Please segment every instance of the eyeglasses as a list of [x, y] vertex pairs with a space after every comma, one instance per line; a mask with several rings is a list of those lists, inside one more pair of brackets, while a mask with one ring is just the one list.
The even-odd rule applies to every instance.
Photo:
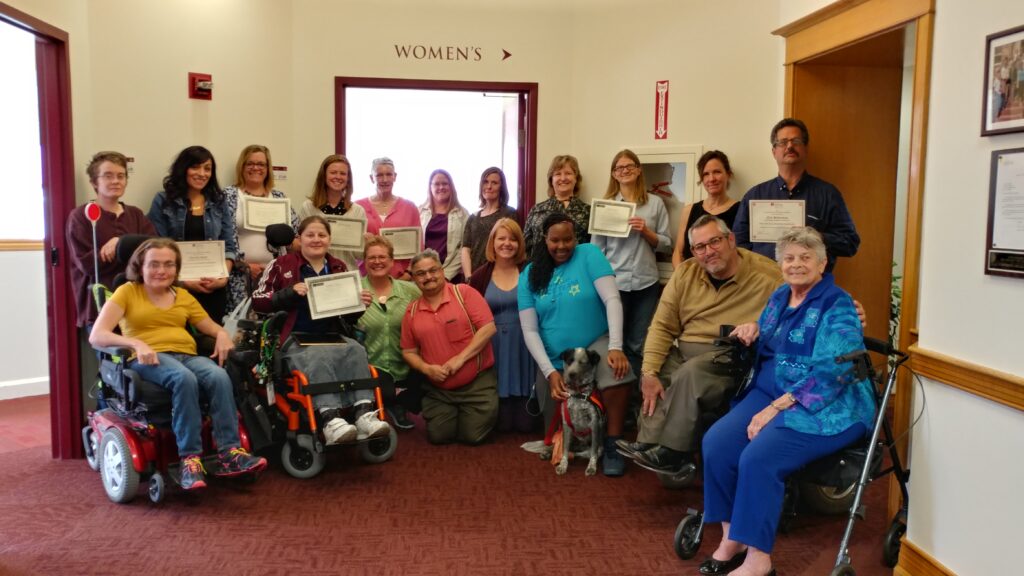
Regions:
[[156, 271], [162, 269], [171, 270], [176, 269], [177, 266], [175, 262], [148, 262], [145, 264], [145, 268], [152, 271]]
[[429, 275], [432, 276], [437, 274], [443, 270], [439, 267], [433, 267], [426, 270], [421, 270], [413, 272], [412, 275], [417, 278], [424, 278]]
[[617, 166], [612, 169], [613, 173], [628, 173], [638, 168], [636, 164], [629, 164], [625, 165]]
[[705, 253], [709, 247], [717, 250], [725, 239], [726, 236], [720, 235], [711, 238], [705, 243], [699, 243], [692, 246], [691, 251], [696, 255], [701, 255]]
[[800, 147], [805, 145], [806, 143], [805, 139], [797, 137], [798, 138], [784, 139], [780, 139], [773, 142], [773, 147], [783, 149], [787, 148], [791, 145], [794, 147]]
[[267, 168], [267, 163], [263, 162], [248, 161], [244, 163], [244, 168], [259, 168], [263, 169]]
[[106, 181], [127, 181], [128, 177], [126, 173], [112, 173], [106, 172], [99, 175], [99, 179]]
[[385, 261], [391, 258], [388, 256], [382, 256], [378, 255], [376, 256], [370, 256], [366, 258], [365, 257], [365, 261], [370, 262]]

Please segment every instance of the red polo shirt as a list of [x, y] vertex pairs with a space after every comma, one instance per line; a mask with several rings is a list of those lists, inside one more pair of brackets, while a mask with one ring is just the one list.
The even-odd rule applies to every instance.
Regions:
[[[446, 282], [442, 300], [435, 311], [423, 297], [409, 304], [403, 318], [400, 345], [403, 350], [417, 349], [421, 357], [429, 364], [442, 365], [467, 347], [474, 335], [469, 322], [477, 329], [493, 322], [493, 316], [485, 299], [476, 290], [465, 284], [454, 285]], [[458, 371], [443, 382], [435, 385], [443, 389], [456, 389], [468, 384], [482, 371], [494, 365], [493, 348], [487, 344], [478, 356], [467, 361]], [[459, 290], [465, 305], [465, 312], [461, 307], [453, 290]]]

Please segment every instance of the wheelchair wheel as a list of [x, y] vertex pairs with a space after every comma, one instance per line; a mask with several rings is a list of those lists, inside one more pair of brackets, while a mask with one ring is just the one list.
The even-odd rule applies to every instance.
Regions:
[[396, 451], [398, 443], [398, 436], [394, 427], [391, 427], [389, 434], [385, 437], [370, 440], [359, 445], [360, 455], [364, 462], [375, 464], [382, 463], [390, 459]]
[[155, 471], [148, 481], [148, 497], [154, 504], [158, 504], [163, 501], [166, 495], [166, 482], [162, 474]]
[[898, 515], [892, 522], [886, 533], [883, 545], [883, 561], [886, 566], [891, 568], [896, 566], [898, 562], [901, 545], [901, 539], [906, 532], [907, 526]]
[[840, 489], [804, 482], [799, 485], [800, 500], [812, 510], [821, 514], [832, 515], [848, 513], [855, 497], [857, 484], [855, 481], [845, 488]]
[[114, 427], [110, 427], [103, 435], [100, 448], [101, 466], [100, 470], [102, 482], [109, 499], [116, 503], [125, 503], [130, 501], [136, 496], [139, 482], [139, 474], [134, 468], [128, 445], [121, 431]]
[[855, 576], [856, 573], [852, 566], [848, 564], [841, 564], [841, 565], [834, 567], [832, 571], [830, 572], [830, 576]]
[[326, 462], [326, 455], [306, 448], [287, 440], [282, 446], [281, 457], [282, 464], [288, 474], [296, 478], [305, 479], [312, 478], [322, 471]]
[[698, 533], [702, 520], [702, 515], [698, 513], [696, 515], [692, 513], [683, 518], [677, 527], [674, 537], [674, 549], [677, 555], [680, 559], [687, 560], [693, 558], [700, 548], [702, 541], [702, 534]]
[[100, 460], [98, 456], [99, 447], [97, 444], [95, 433], [91, 426], [85, 426], [82, 431], [84, 451], [87, 463], [92, 471], [99, 471], [100, 467]]

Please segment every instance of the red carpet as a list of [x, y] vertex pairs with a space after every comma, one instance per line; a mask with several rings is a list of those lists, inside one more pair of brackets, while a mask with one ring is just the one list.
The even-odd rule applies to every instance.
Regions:
[[[354, 453], [333, 453], [323, 474], [306, 482], [288, 477], [276, 461], [256, 485], [214, 481], [204, 493], [194, 495], [172, 490], [164, 504], [153, 506], [143, 494], [127, 506], [108, 502], [98, 475], [82, 461], [53, 461], [46, 446], [0, 454], [0, 574], [304, 574], [432, 575], [437, 574], [623, 574], [696, 574], [699, 561], [710, 554], [721, 532], [712, 527], [696, 560], [680, 561], [672, 550], [672, 535], [687, 506], [700, 507], [700, 487], [674, 492], [662, 488], [654, 475], [632, 466], [624, 478], [584, 477], [582, 463], [575, 463], [565, 477], [556, 477], [551, 466], [517, 448], [528, 437], [507, 435], [484, 447], [435, 447], [426, 443], [420, 422], [417, 430], [402, 434], [395, 459], [382, 465], [364, 465]], [[789, 534], [779, 536], [775, 557], [779, 575], [829, 574], [845, 522], [844, 518], [800, 516]], [[881, 539], [886, 526], [884, 481], [868, 490], [868, 520], [858, 524], [851, 552], [858, 575], [892, 574], [881, 565]]]

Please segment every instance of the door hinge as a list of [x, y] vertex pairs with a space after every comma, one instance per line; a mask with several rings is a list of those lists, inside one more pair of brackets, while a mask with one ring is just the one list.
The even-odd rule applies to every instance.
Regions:
[[51, 248], [50, 255], [51, 267], [57, 267], [59, 262], [58, 249], [54, 247], [55, 248]]

